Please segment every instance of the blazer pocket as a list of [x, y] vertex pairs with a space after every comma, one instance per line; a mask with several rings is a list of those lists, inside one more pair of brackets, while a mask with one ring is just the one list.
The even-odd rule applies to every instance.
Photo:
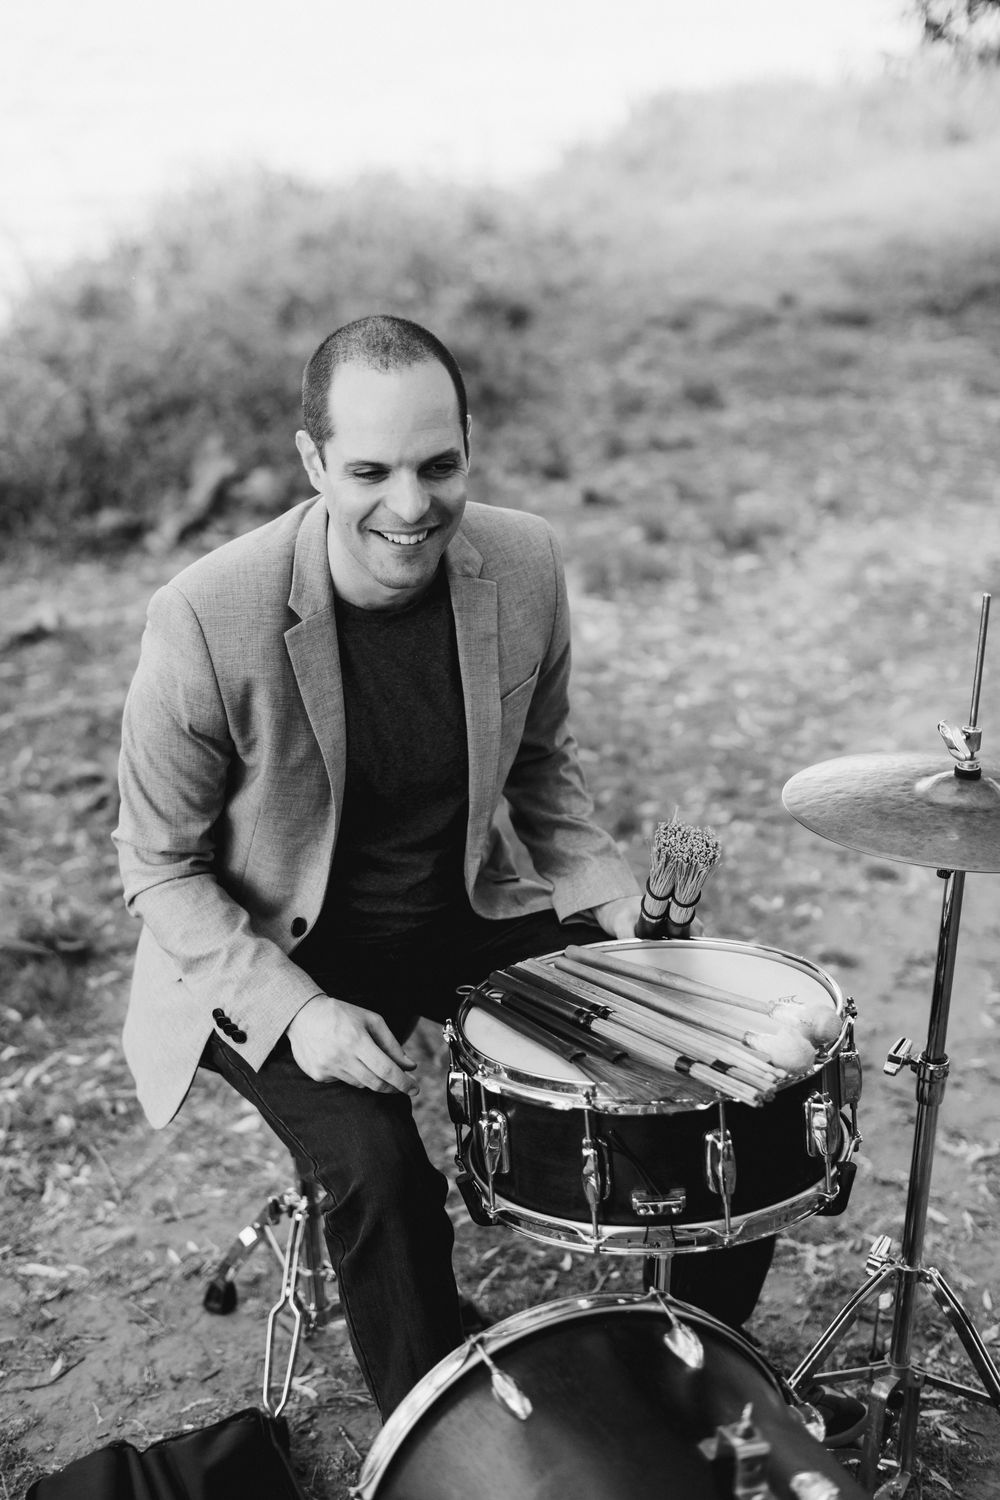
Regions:
[[540, 666], [539, 662], [529, 676], [500, 697], [501, 709], [504, 714], [517, 706], [522, 702], [527, 703], [530, 697], [539, 676]]

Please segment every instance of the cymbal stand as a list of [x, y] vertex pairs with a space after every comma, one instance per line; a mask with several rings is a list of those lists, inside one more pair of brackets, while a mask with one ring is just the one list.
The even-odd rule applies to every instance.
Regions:
[[[881, 1500], [893, 1500], [906, 1492], [913, 1474], [919, 1404], [924, 1385], [937, 1387], [1000, 1411], [1000, 1371], [955, 1291], [937, 1268], [922, 1264], [938, 1113], [944, 1095], [950, 1065], [945, 1046], [966, 871], [940, 869], [938, 873], [945, 883], [927, 1043], [923, 1053], [914, 1059], [911, 1040], [902, 1036], [890, 1051], [883, 1071], [894, 1077], [904, 1065], [915, 1073], [917, 1110], [900, 1255], [893, 1256], [889, 1236], [877, 1238], [867, 1260], [868, 1279], [854, 1293], [788, 1379], [793, 1390], [817, 1377], [829, 1384], [870, 1377], [869, 1412], [861, 1455], [859, 1481]], [[928, 1372], [913, 1360], [912, 1335], [917, 1285], [925, 1285], [955, 1331], [982, 1384], [979, 1389]], [[862, 1306], [894, 1288], [893, 1324], [886, 1357], [852, 1369], [820, 1372], [819, 1366], [855, 1320]], [[939, 728], [957, 762], [955, 776], [973, 778], [982, 774], [978, 759], [982, 731], [976, 728], [989, 598], [985, 596], [970, 722], [961, 732], [940, 724]], [[889, 1475], [877, 1490], [879, 1478]], [[885, 1453], [891, 1442], [895, 1453]]]

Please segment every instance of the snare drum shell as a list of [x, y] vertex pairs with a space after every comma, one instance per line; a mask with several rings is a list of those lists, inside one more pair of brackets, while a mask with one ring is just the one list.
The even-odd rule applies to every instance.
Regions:
[[[816, 1092], [827, 1092], [840, 1112], [839, 1068], [830, 1062], [820, 1070], [786, 1086], [761, 1108], [726, 1101], [721, 1110], [715, 1105], [658, 1115], [607, 1115], [598, 1110], [588, 1111], [590, 1137], [599, 1141], [608, 1195], [600, 1205], [599, 1218], [602, 1225], [625, 1226], [641, 1223], [686, 1225], [719, 1221], [723, 1215], [720, 1197], [709, 1185], [705, 1168], [706, 1134], [724, 1127], [732, 1138], [736, 1163], [736, 1183], [729, 1210], [734, 1218], [758, 1213], [767, 1207], [796, 1197], [823, 1182], [825, 1170], [822, 1158], [807, 1154], [804, 1102]], [[507, 1118], [509, 1170], [493, 1176], [497, 1196], [528, 1211], [582, 1224], [590, 1224], [590, 1211], [583, 1185], [583, 1144], [589, 1125], [583, 1109], [553, 1109], [476, 1085], [480, 1113], [499, 1108]], [[684, 1190], [683, 1210], [669, 1215], [639, 1216], [632, 1204], [633, 1191], [660, 1199], [674, 1189]], [[484, 1191], [489, 1189], [480, 1135], [473, 1129], [464, 1141], [463, 1160]]]
[[[761, 1356], [732, 1331], [697, 1310], [676, 1302], [669, 1305], [700, 1338], [705, 1354], [704, 1368], [691, 1370], [663, 1342], [670, 1325], [667, 1313], [648, 1298], [598, 1297], [560, 1302], [519, 1314], [490, 1330], [483, 1340], [492, 1361], [515, 1381], [532, 1406], [526, 1421], [512, 1414], [493, 1397], [488, 1368], [475, 1351], [449, 1357], [416, 1387], [376, 1441], [355, 1492], [363, 1500], [650, 1500], [709, 1500], [733, 1495], [728, 1481], [698, 1444], [714, 1439], [718, 1425], [735, 1423], [750, 1402], [755, 1426], [771, 1447], [765, 1464], [773, 1494], [791, 1499], [793, 1475], [812, 1472], [836, 1479], [843, 1500], [863, 1494], [791, 1413], [778, 1382]], [[450, 1362], [456, 1374], [433, 1394]]]

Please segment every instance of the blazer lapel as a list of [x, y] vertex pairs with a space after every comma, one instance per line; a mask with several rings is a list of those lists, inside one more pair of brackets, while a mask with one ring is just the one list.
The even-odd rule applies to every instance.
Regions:
[[465, 704], [469, 766], [469, 812], [466, 855], [467, 865], [476, 861], [494, 814], [501, 724], [497, 591], [495, 580], [481, 577], [482, 557], [460, 531], [445, 554], [456, 630], [457, 646]]
[[326, 508], [319, 499], [307, 514], [296, 541], [289, 606], [299, 617], [299, 623], [285, 632], [286, 646], [299, 691], [326, 768], [336, 811], [342, 803], [345, 768], [346, 723], [334, 608], [334, 597], [326, 543]]

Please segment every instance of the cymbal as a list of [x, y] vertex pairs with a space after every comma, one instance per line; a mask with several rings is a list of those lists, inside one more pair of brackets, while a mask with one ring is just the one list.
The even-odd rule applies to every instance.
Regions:
[[980, 779], [956, 776], [953, 763], [914, 754], [873, 753], [830, 759], [798, 772], [786, 783], [781, 797], [788, 812], [808, 829], [833, 842], [880, 858], [941, 869], [986, 873], [1000, 873], [1000, 768], [984, 767]]

